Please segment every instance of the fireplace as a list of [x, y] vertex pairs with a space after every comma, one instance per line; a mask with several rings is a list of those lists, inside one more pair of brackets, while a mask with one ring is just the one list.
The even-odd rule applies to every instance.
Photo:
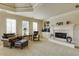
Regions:
[[60, 38], [66, 39], [67, 35], [67, 33], [55, 32], [55, 37]]

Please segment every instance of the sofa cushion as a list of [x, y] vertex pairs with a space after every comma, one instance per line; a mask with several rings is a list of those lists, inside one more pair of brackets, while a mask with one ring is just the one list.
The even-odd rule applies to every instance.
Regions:
[[15, 33], [4, 33], [2, 37], [5, 38], [7, 38], [15, 36]]

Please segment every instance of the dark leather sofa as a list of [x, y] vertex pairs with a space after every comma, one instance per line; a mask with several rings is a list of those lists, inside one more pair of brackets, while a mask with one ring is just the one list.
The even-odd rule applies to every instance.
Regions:
[[[15, 33], [4, 33], [2, 37], [4, 38], [2, 39], [8, 39], [8, 43], [10, 44], [9, 47], [11, 48], [15, 46], [15, 42], [17, 42], [25, 38], [23, 37], [25, 36], [16, 36]], [[26, 45], [27, 47], [28, 43], [28, 39], [27, 42], [26, 42], [22, 45], [25, 46]], [[14, 38], [9, 38], [12, 37]], [[3, 42], [5, 42], [4, 40]], [[6, 44], [5, 43], [5, 45], [6, 45]]]
[[15, 33], [3, 33], [2, 39], [3, 38], [7, 38], [15, 36]]

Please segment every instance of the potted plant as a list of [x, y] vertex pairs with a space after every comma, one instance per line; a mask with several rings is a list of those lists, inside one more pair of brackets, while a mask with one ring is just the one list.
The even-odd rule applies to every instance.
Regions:
[[28, 29], [24, 28], [24, 35], [26, 35], [26, 30]]

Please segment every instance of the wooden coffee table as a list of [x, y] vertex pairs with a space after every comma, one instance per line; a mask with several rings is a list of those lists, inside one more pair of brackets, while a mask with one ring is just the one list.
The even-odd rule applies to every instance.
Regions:
[[32, 35], [26, 35], [23, 37], [26, 37], [30, 40], [32, 40]]

